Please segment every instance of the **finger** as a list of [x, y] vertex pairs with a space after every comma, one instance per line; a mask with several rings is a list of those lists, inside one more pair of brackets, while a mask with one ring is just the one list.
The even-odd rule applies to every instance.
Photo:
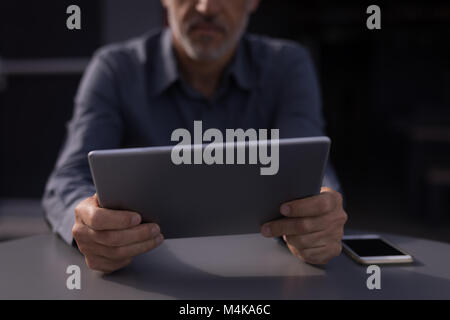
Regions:
[[128, 229], [120, 230], [105, 230], [101, 231], [90, 229], [87, 236], [94, 241], [99, 244], [112, 247], [120, 247], [142, 242], [148, 240], [155, 238], [160, 234], [160, 229], [158, 225], [154, 223], [146, 223]]
[[92, 256], [90, 255], [100, 256], [108, 259], [117, 260], [122, 260], [131, 258], [144, 253], [153, 249], [159, 246], [163, 241], [163, 237], [161, 234], [154, 238], [141, 242], [119, 247], [112, 247], [103, 245], [93, 242], [87, 243], [83, 241], [78, 241], [78, 246], [80, 251], [86, 256]]
[[137, 225], [141, 222], [141, 218], [139, 214], [134, 212], [118, 210], [112, 210], [100, 208], [96, 199], [94, 195], [94, 197], [89, 198], [76, 208], [76, 213], [81, 219], [84, 224], [95, 230], [124, 230]]
[[286, 242], [292, 245], [298, 249], [301, 250], [309, 248], [316, 248], [325, 246], [330, 240], [330, 235], [327, 234], [327, 231], [319, 231], [321, 232], [316, 232], [304, 235], [289, 235], [283, 236]]
[[156, 224], [150, 223], [148, 224], [143, 224], [124, 230], [106, 230], [102, 231], [94, 230], [83, 224], [75, 224], [72, 230], [73, 237], [78, 241], [82, 241], [86, 243], [95, 242], [95, 243], [111, 247], [115, 247], [124, 246], [149, 240], [154, 238], [160, 234], [160, 227]]
[[85, 224], [80, 221], [75, 223], [72, 229], [72, 235], [74, 239], [77, 243], [80, 242], [88, 242], [90, 241], [89, 234], [89, 229]]
[[132, 259], [118, 260], [113, 260], [98, 256], [88, 256], [90, 257], [85, 257], [85, 260], [88, 267], [93, 270], [99, 271], [105, 273], [110, 273], [123, 268], [131, 263]]
[[298, 250], [303, 250], [311, 248], [319, 248], [325, 246], [327, 246], [331, 243], [340, 243], [343, 235], [343, 228], [333, 228], [333, 229], [301, 236], [283, 236], [283, 238], [291, 252], [297, 257], [302, 258]]
[[295, 200], [282, 204], [280, 208], [280, 212], [284, 215], [288, 217], [310, 217], [319, 216], [327, 213], [332, 211], [342, 205], [342, 198], [340, 194], [328, 188], [323, 188], [322, 194], [316, 195], [311, 197], [300, 199]]
[[298, 251], [301, 257], [306, 263], [321, 265], [326, 264], [333, 258], [337, 256], [341, 253], [341, 246], [340, 242], [334, 242], [326, 245], [326, 246], [315, 248], [309, 248]]
[[325, 256], [326, 256], [327, 248], [324, 246], [316, 248], [311, 248], [300, 250], [299, 251], [300, 257], [306, 262], [312, 264], [323, 264]]
[[326, 230], [302, 235], [283, 235], [283, 239], [284, 239], [286, 243], [289, 243], [300, 249], [312, 248], [324, 246], [330, 243], [341, 241], [343, 236], [344, 231], [342, 227], [336, 227], [332, 226]]
[[320, 231], [326, 230], [332, 221], [330, 215], [326, 215], [324, 216], [313, 217], [307, 218], [284, 218], [273, 221], [267, 223], [262, 226], [261, 233], [266, 237], [279, 237], [285, 235], [296, 235], [307, 234]]

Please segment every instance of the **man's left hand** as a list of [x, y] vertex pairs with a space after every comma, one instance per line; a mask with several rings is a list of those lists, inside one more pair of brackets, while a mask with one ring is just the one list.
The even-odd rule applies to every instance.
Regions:
[[318, 195], [285, 203], [280, 207], [280, 212], [286, 217], [281, 219], [269, 222], [262, 226], [261, 233], [266, 237], [278, 237], [282, 236], [292, 254], [308, 263], [315, 264], [326, 264], [334, 257], [338, 256], [341, 252], [342, 247], [341, 242], [345, 224], [347, 220], [347, 215], [343, 208], [343, 203], [341, 194], [327, 187], [323, 187], [320, 194]]

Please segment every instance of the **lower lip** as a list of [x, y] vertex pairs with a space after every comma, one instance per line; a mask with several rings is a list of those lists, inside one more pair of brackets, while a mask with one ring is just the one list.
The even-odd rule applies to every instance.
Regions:
[[221, 30], [217, 28], [201, 27], [196, 27], [192, 29], [193, 32], [197, 32], [207, 34], [216, 34], [221, 33]]

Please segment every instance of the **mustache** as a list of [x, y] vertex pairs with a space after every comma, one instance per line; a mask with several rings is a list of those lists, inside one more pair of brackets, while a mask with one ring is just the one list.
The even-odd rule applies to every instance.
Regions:
[[218, 17], [210, 16], [196, 16], [187, 22], [187, 30], [190, 31], [198, 27], [205, 27], [205, 26], [214, 28], [224, 33], [226, 33], [228, 30], [227, 26], [223, 23], [216, 18]]

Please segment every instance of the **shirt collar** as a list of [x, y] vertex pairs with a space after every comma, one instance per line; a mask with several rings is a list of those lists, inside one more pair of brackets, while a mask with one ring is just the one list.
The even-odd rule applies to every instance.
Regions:
[[[180, 78], [180, 76], [174, 51], [171, 32], [169, 28], [164, 28], [161, 33], [159, 44], [155, 58], [149, 70], [151, 79], [150, 91], [153, 96], [161, 94]], [[249, 90], [253, 87], [254, 81], [251, 70], [251, 60], [248, 54], [244, 39], [242, 37], [238, 45], [235, 55], [228, 66], [225, 70], [225, 77], [232, 75], [239, 86], [245, 90]]]
[[[150, 90], [153, 96], [159, 95], [174, 83], [179, 77], [175, 55], [173, 49], [170, 29], [166, 28], [162, 30], [159, 42], [156, 51], [156, 55], [151, 66], [149, 64], [150, 79], [151, 77]], [[148, 50], [153, 50], [156, 48], [148, 48]]]
[[232, 75], [238, 84], [242, 89], [249, 90], [253, 87], [254, 83], [255, 83], [252, 70], [252, 61], [250, 57], [246, 47], [246, 43], [244, 37], [240, 41], [237, 48], [236, 53], [225, 72], [226, 75]]

